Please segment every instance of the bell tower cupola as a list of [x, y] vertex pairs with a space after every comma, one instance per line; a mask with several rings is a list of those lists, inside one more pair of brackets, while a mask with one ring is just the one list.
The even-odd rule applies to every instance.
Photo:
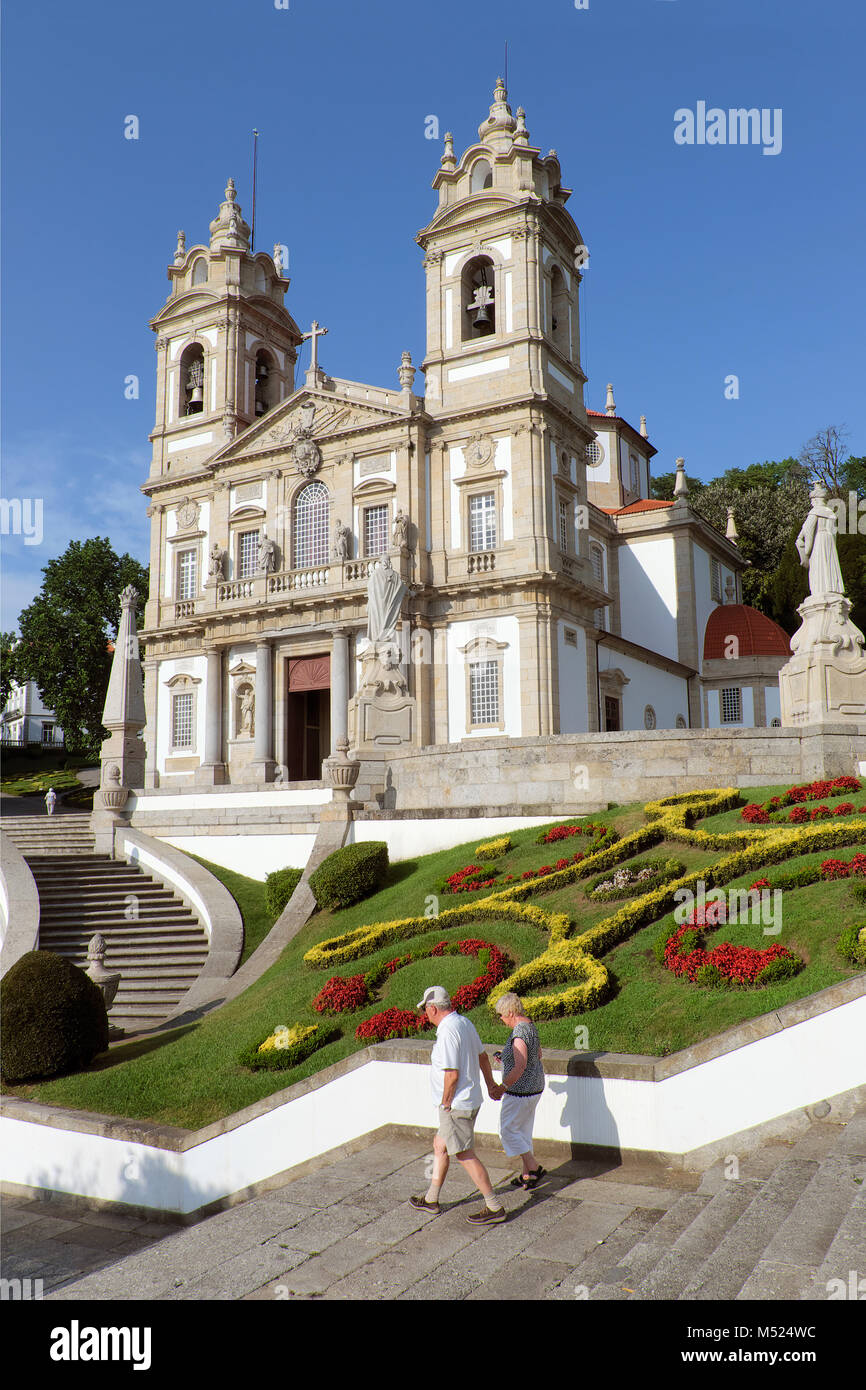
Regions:
[[477, 142], [456, 158], [452, 133], [445, 134], [441, 163], [432, 184], [439, 197], [437, 212], [416, 238], [424, 250], [427, 287], [426, 407], [436, 416], [489, 401], [492, 390], [500, 400], [534, 397], [555, 399], [579, 424], [586, 424], [582, 390], [586, 379], [580, 364], [579, 288], [586, 252], [581, 235], [565, 206], [571, 191], [563, 185], [559, 161], [554, 149], [546, 155], [531, 145], [523, 107], [512, 113], [504, 83], [498, 78], [487, 118], [479, 125]]
[[244, 220], [233, 180], [229, 178], [217, 217], [210, 224], [209, 243], [187, 247], [185, 232], [179, 232], [176, 250], [167, 274], [172, 288], [163, 308], [150, 323], [157, 336], [157, 401], [151, 478], [197, 471], [233, 437], [294, 392], [294, 369], [302, 334], [283, 303], [290, 281], [284, 273], [279, 245], [273, 255], [251, 249], [249, 224]]

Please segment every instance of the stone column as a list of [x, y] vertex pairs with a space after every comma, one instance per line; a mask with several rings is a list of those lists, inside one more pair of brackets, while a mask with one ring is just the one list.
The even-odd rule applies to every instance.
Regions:
[[222, 785], [226, 780], [226, 767], [223, 757], [223, 685], [222, 654], [219, 648], [209, 646], [205, 651], [207, 660], [205, 728], [204, 737], [204, 761], [197, 771], [196, 780], [207, 785]]
[[274, 723], [273, 700], [273, 655], [270, 643], [261, 640], [256, 647], [255, 706], [255, 730], [254, 761], [252, 765], [253, 779], [258, 782], [269, 782], [273, 780], [274, 771], [273, 748], [273, 727]]
[[339, 741], [347, 738], [348, 727], [349, 673], [349, 646], [350, 630], [346, 628], [338, 628], [333, 630], [333, 643], [331, 663], [331, 736], [332, 753], [336, 755]]
[[287, 748], [287, 706], [288, 684], [288, 658], [282, 654], [277, 654], [274, 675], [275, 745], [275, 759], [277, 767], [276, 780], [288, 781]]

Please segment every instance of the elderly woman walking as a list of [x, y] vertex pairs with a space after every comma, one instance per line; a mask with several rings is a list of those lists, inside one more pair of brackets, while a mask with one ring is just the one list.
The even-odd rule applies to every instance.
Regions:
[[536, 1108], [545, 1085], [539, 1037], [535, 1026], [524, 1013], [521, 999], [514, 993], [506, 993], [496, 1003], [495, 1008], [502, 1021], [512, 1032], [501, 1054], [495, 1054], [495, 1060], [501, 1060], [502, 1082], [496, 1089], [502, 1101], [500, 1116], [500, 1137], [506, 1155], [510, 1157], [520, 1156], [522, 1160], [522, 1175], [513, 1179], [512, 1185], [532, 1190], [546, 1171], [537, 1163], [532, 1148], [532, 1133]]

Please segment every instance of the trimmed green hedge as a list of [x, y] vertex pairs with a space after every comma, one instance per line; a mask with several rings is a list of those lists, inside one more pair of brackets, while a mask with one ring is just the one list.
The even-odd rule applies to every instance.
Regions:
[[108, 1019], [102, 992], [84, 971], [63, 957], [48, 951], [37, 950], [25, 954], [11, 967], [0, 983], [0, 1009], [3, 1024], [0, 1051], [0, 1072], [4, 1081], [12, 1084], [51, 1077], [79, 1070], [89, 1064], [93, 1057], [108, 1048]]
[[386, 842], [369, 841], [346, 846], [329, 855], [310, 877], [309, 883], [319, 908], [336, 909], [349, 906], [371, 895], [384, 885], [389, 866], [388, 851]]
[[861, 922], [850, 927], [843, 931], [837, 942], [837, 948], [845, 959], [858, 966], [866, 967], [866, 941], [860, 939], [860, 933], [866, 929], [866, 924]]
[[265, 881], [265, 901], [266, 909], [274, 919], [278, 918], [286, 906], [302, 876], [303, 870], [296, 868], [285, 868], [273, 872], [267, 875]]

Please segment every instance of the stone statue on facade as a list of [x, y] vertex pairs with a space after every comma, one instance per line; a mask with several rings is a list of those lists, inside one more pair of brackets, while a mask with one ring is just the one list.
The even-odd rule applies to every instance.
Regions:
[[258, 569], [266, 574], [272, 573], [276, 565], [276, 549], [274, 541], [263, 531], [259, 542], [257, 559]]
[[252, 688], [247, 685], [242, 693], [240, 705], [240, 732], [252, 737], [254, 729], [255, 696]]
[[209, 566], [209, 577], [213, 580], [218, 581], [222, 581], [224, 577], [224, 554], [222, 549], [219, 544], [215, 542], [212, 546], [210, 551]]
[[402, 508], [399, 508], [394, 518], [392, 525], [392, 533], [394, 547], [399, 549], [408, 548], [409, 528], [409, 517], [404, 513]]
[[390, 557], [386, 556], [372, 570], [368, 579], [368, 637], [371, 643], [394, 642], [396, 635], [396, 625], [399, 619], [402, 601], [409, 590], [392, 567]]
[[341, 520], [337, 519], [335, 526], [334, 555], [338, 561], [345, 561], [350, 558], [351, 540], [352, 535], [350, 527], [343, 524]]

